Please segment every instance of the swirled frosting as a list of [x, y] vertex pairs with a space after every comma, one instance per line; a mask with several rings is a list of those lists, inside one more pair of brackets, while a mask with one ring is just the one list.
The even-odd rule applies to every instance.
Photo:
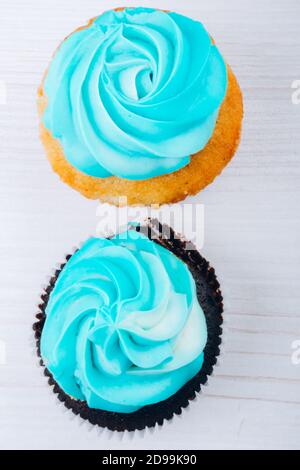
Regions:
[[88, 26], [72, 34], [62, 43], [51, 62], [44, 84], [47, 106], [44, 116], [44, 124], [61, 143], [67, 160], [76, 168], [89, 175], [102, 178], [113, 175], [133, 180], [144, 179], [176, 171], [189, 163], [191, 155], [202, 149], [207, 143], [213, 133], [219, 109], [226, 93], [227, 81], [226, 65], [219, 52], [201, 23], [175, 13], [169, 13], [147, 8], [127, 8], [122, 11], [108, 11], [97, 18]]
[[144, 406], [162, 401], [175, 393], [201, 369], [204, 356], [203, 350], [207, 340], [207, 331], [205, 317], [197, 299], [194, 279], [186, 265], [171, 252], [134, 230], [129, 230], [110, 239], [91, 238], [72, 256], [60, 273], [49, 299], [46, 310], [46, 318], [41, 337], [41, 355], [46, 365], [64, 392], [77, 399], [85, 400], [91, 408], [120, 412], [132, 412]]

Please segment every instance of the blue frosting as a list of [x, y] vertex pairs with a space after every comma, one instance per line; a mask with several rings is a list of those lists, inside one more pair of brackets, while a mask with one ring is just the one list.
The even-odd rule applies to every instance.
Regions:
[[227, 81], [226, 65], [219, 52], [201, 23], [181, 15], [147, 8], [127, 8], [122, 11], [109, 11], [96, 18], [89, 26], [70, 35], [62, 44], [52, 60], [44, 83], [44, 89], [48, 102], [44, 117], [44, 124], [61, 143], [67, 160], [76, 168], [89, 175], [102, 178], [113, 175], [133, 180], [144, 179], [176, 171], [189, 163], [191, 155], [203, 149], [213, 133], [220, 106], [226, 93]]
[[207, 341], [207, 328], [204, 314], [197, 300], [195, 282], [186, 265], [171, 252], [134, 230], [129, 230], [110, 239], [91, 238], [71, 257], [61, 272], [49, 299], [46, 310], [46, 319], [41, 336], [41, 355], [46, 365], [63, 391], [76, 399], [85, 400], [91, 408], [120, 412], [132, 412], [144, 406], [162, 401], [175, 393], [201, 369], [204, 356], [203, 350]]

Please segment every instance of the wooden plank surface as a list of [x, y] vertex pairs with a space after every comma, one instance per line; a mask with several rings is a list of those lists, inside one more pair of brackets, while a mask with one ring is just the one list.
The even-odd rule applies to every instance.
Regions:
[[214, 184], [193, 199], [205, 205], [205, 240], [203, 252], [216, 269], [221, 282], [225, 301], [224, 345], [221, 358], [212, 378], [199, 397], [181, 417], [151, 431], [120, 435], [98, 431], [67, 412], [57, 402], [43, 378], [34, 353], [31, 326], [41, 288], [52, 269], [73, 246], [96, 230], [96, 203], [86, 200], [62, 184], [50, 169], [37, 136], [36, 89], [53, 50], [65, 35], [104, 9], [117, 6], [117, 2], [90, 0], [83, 2], [79, 0], [1, 0], [0, 12], [0, 266], [0, 448], [82, 448], [86, 449], [143, 448], [155, 449], [162, 448], [300, 448], [300, 366], [292, 363], [293, 342], [300, 339], [300, 252], [299, 243], [300, 221], [300, 176], [299, 143], [300, 105], [292, 104], [292, 82], [300, 79], [300, 5], [298, 0], [223, 0], [121, 1], [122, 5], [145, 5], [176, 10], [203, 21], [238, 76], [245, 98], [245, 117], [242, 142], [236, 157]]

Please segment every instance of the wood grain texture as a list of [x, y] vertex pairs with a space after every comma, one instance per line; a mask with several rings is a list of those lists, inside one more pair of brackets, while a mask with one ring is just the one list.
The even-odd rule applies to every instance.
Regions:
[[238, 77], [244, 94], [245, 118], [241, 145], [235, 158], [215, 183], [192, 200], [205, 204], [205, 241], [203, 253], [216, 269], [221, 282], [225, 301], [224, 347], [218, 367], [202, 394], [181, 417], [153, 431], [120, 435], [94, 429], [68, 413], [57, 402], [43, 378], [34, 353], [31, 325], [41, 287], [53, 267], [71, 247], [96, 230], [96, 203], [85, 199], [62, 184], [51, 171], [38, 138], [35, 98], [41, 76], [55, 47], [66, 34], [101, 10], [119, 5], [116, 1], [78, 0], [2, 0], [0, 19], [0, 82], [6, 86], [7, 103], [0, 104], [0, 303], [0, 341], [6, 345], [6, 364], [0, 363], [0, 448], [80, 448], [84, 449], [145, 448], [153, 449], [252, 448], [300, 448], [300, 366], [291, 364], [292, 342], [300, 338], [300, 250], [299, 243], [300, 221], [300, 182], [299, 137], [300, 105], [291, 104], [291, 82], [300, 78], [300, 5], [298, 0], [221, 0], [121, 1], [122, 5], [146, 5], [175, 10], [203, 21]]

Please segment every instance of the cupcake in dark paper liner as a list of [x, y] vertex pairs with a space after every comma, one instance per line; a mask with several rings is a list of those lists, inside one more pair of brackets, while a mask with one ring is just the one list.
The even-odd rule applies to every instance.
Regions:
[[146, 225], [133, 225], [123, 232], [110, 238], [90, 238], [72, 255], [67, 256], [66, 260], [55, 273], [42, 296], [42, 301], [34, 328], [40, 362], [53, 390], [65, 406], [91, 423], [111, 430], [124, 431], [140, 430], [160, 424], [182, 411], [195, 396], [212, 372], [219, 352], [223, 306], [221, 294], [214, 270], [195, 248], [174, 234], [173, 230], [152, 220]]

